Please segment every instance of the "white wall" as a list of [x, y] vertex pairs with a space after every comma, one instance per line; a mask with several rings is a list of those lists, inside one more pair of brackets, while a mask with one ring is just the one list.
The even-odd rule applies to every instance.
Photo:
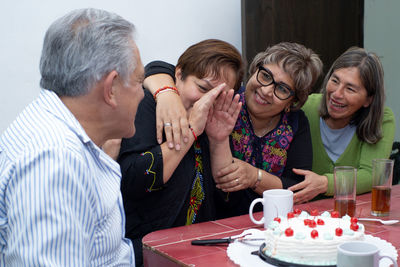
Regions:
[[366, 0], [365, 3], [364, 26], [364, 45], [366, 49], [375, 52], [381, 59], [384, 68], [386, 95], [386, 105], [392, 109], [396, 118], [396, 131], [395, 140], [400, 142], [400, 107], [399, 103], [400, 99], [400, 73], [399, 69], [400, 57], [400, 24], [398, 15], [400, 11], [400, 0], [387, 0], [383, 1], [377, 0]]
[[117, 13], [135, 24], [137, 31], [137, 42], [144, 64], [156, 59], [162, 59], [174, 64], [179, 56], [189, 45], [207, 38], [218, 38], [229, 42], [241, 51], [241, 35], [240, 0], [131, 0], [70, 0], [66, 1], [50, 0], [19, 0], [17, 1], [3, 1], [1, 6], [2, 12], [0, 19], [0, 90], [1, 94], [0, 105], [0, 133], [4, 131], [21, 110], [38, 95], [40, 75], [38, 67], [43, 39], [45, 32], [51, 23], [57, 18], [76, 8], [94, 7], [103, 9]]
[[[162, 59], [172, 63], [176, 63], [177, 57], [190, 45], [205, 38], [217, 38], [230, 42], [241, 51], [241, 35], [240, 0], [116, 0], [112, 1], [100, 0], [70, 0], [66, 1], [52, 0], [19, 0], [17, 1], [3, 1], [0, 19], [0, 90], [1, 94], [0, 105], [0, 134], [23, 108], [27, 104], [36, 97], [39, 91], [39, 81], [40, 77], [38, 68], [43, 38], [46, 30], [51, 23], [57, 18], [76, 8], [90, 7], [101, 8], [118, 13], [135, 24], [138, 32], [137, 43], [141, 52], [143, 64], [155, 59]], [[397, 15], [400, 10], [400, 0], [395, 0], [365, 0], [365, 17], [364, 42], [366, 48], [376, 52], [382, 59], [385, 71], [385, 82], [387, 90], [387, 105], [393, 109], [397, 120], [397, 128], [400, 129], [400, 85], [398, 65], [400, 61], [400, 53], [398, 49], [400, 41], [400, 29]], [[400, 140], [400, 131], [396, 130], [396, 140]]]

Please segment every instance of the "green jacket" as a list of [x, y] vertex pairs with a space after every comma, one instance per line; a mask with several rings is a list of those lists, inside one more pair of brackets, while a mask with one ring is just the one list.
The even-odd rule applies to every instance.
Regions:
[[346, 149], [335, 163], [329, 157], [323, 145], [320, 132], [319, 108], [322, 96], [322, 94], [311, 94], [302, 109], [303, 109], [309, 121], [312, 140], [313, 154], [313, 159], [312, 170], [317, 174], [326, 176], [328, 179], [328, 187], [326, 195], [331, 196], [334, 194], [334, 189], [333, 170], [335, 166], [352, 166], [357, 168], [357, 194], [359, 194], [371, 191], [372, 185], [372, 159], [377, 158], [389, 158], [392, 148], [395, 132], [395, 119], [392, 110], [388, 107], [384, 107], [383, 124], [383, 138], [375, 144], [368, 144], [358, 139], [356, 132]]

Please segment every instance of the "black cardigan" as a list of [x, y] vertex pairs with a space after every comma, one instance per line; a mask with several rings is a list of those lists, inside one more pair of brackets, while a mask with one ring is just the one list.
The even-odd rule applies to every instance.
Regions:
[[[133, 239], [141, 238], [148, 233], [160, 229], [184, 225], [189, 204], [190, 192], [195, 176], [195, 163], [194, 148], [192, 147], [184, 157], [167, 183], [163, 184], [163, 157], [156, 138], [156, 125], [155, 110], [156, 104], [150, 92], [145, 89], [145, 97], [139, 106], [135, 121], [136, 132], [134, 137], [122, 140], [120, 154], [118, 158], [122, 174], [121, 188], [126, 216], [126, 237]], [[209, 156], [209, 148], [207, 136], [204, 134], [198, 137], [202, 151], [202, 158], [204, 171], [203, 175], [205, 198], [196, 217], [196, 223], [215, 219], [215, 212], [213, 196], [215, 188], [215, 184], [212, 177]]]

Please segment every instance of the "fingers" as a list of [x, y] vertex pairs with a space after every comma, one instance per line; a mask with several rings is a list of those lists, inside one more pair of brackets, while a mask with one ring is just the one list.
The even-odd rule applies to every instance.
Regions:
[[173, 139], [172, 124], [168, 122], [164, 123], [163, 125], [166, 138], [166, 142], [167, 142], [169, 148], [172, 149], [174, 146]]
[[239, 114], [242, 106], [242, 104], [243, 103], [239, 102], [239, 98], [240, 96], [238, 95], [234, 97], [236, 98], [235, 99], [236, 105], [232, 107], [232, 111], [229, 113], [232, 114], [232, 118], [238, 119], [237, 118]]
[[294, 194], [293, 196], [293, 200], [294, 204], [300, 204], [306, 202], [307, 202], [307, 200], [304, 193], [303, 195], [301, 192], [301, 191], [299, 192]]
[[189, 140], [189, 136], [191, 133], [190, 128], [189, 130], [189, 125], [188, 121], [186, 117], [181, 117], [180, 120], [181, 133], [182, 133], [183, 140], [186, 144]]
[[164, 126], [163, 119], [158, 116], [156, 118], [156, 128], [157, 140], [158, 144], [161, 144], [162, 142], [162, 135], [164, 130]]
[[234, 179], [229, 179], [229, 181], [222, 183], [217, 184], [216, 187], [220, 189], [225, 192], [232, 192], [248, 188], [242, 183], [240, 178], [232, 178]]
[[304, 175], [304, 176], [311, 173], [311, 171], [300, 169], [293, 168], [292, 171], [296, 174], [300, 175]]
[[231, 89], [227, 92], [224, 92], [225, 95], [224, 100], [222, 104], [221, 110], [229, 113], [229, 108], [230, 108], [233, 103], [234, 105], [233, 98], [233, 89]]
[[297, 191], [305, 188], [308, 184], [308, 182], [304, 181], [287, 188], [289, 189], [287, 190], [296, 191]]
[[226, 92], [222, 92], [217, 98], [214, 104], [214, 109], [217, 111], [223, 110], [223, 109], [225, 102], [227, 93]]
[[302, 203], [307, 202], [314, 198], [316, 195], [311, 191], [306, 188], [302, 190], [297, 192], [293, 195], [293, 200], [295, 204], [299, 204]]
[[217, 172], [217, 177], [220, 177], [221, 178], [230, 174], [231, 173], [232, 173], [237, 170], [238, 167], [234, 164], [236, 163], [233, 163], [221, 169]]
[[215, 99], [219, 96], [222, 91], [226, 86], [226, 84], [224, 83], [222, 83], [205, 94], [202, 98], [204, 98], [206, 102], [210, 103], [210, 105], [214, 103]]

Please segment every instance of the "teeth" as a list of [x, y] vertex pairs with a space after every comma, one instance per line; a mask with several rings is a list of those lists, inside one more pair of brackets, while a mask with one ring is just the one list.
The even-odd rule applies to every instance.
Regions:
[[260, 95], [257, 93], [256, 94], [257, 100], [260, 102], [264, 104], [268, 104], [270, 102], [263, 100], [265, 99], [262, 99]]
[[342, 108], [346, 106], [344, 105], [338, 104], [334, 102], [331, 100], [330, 99], [330, 104], [335, 107]]

